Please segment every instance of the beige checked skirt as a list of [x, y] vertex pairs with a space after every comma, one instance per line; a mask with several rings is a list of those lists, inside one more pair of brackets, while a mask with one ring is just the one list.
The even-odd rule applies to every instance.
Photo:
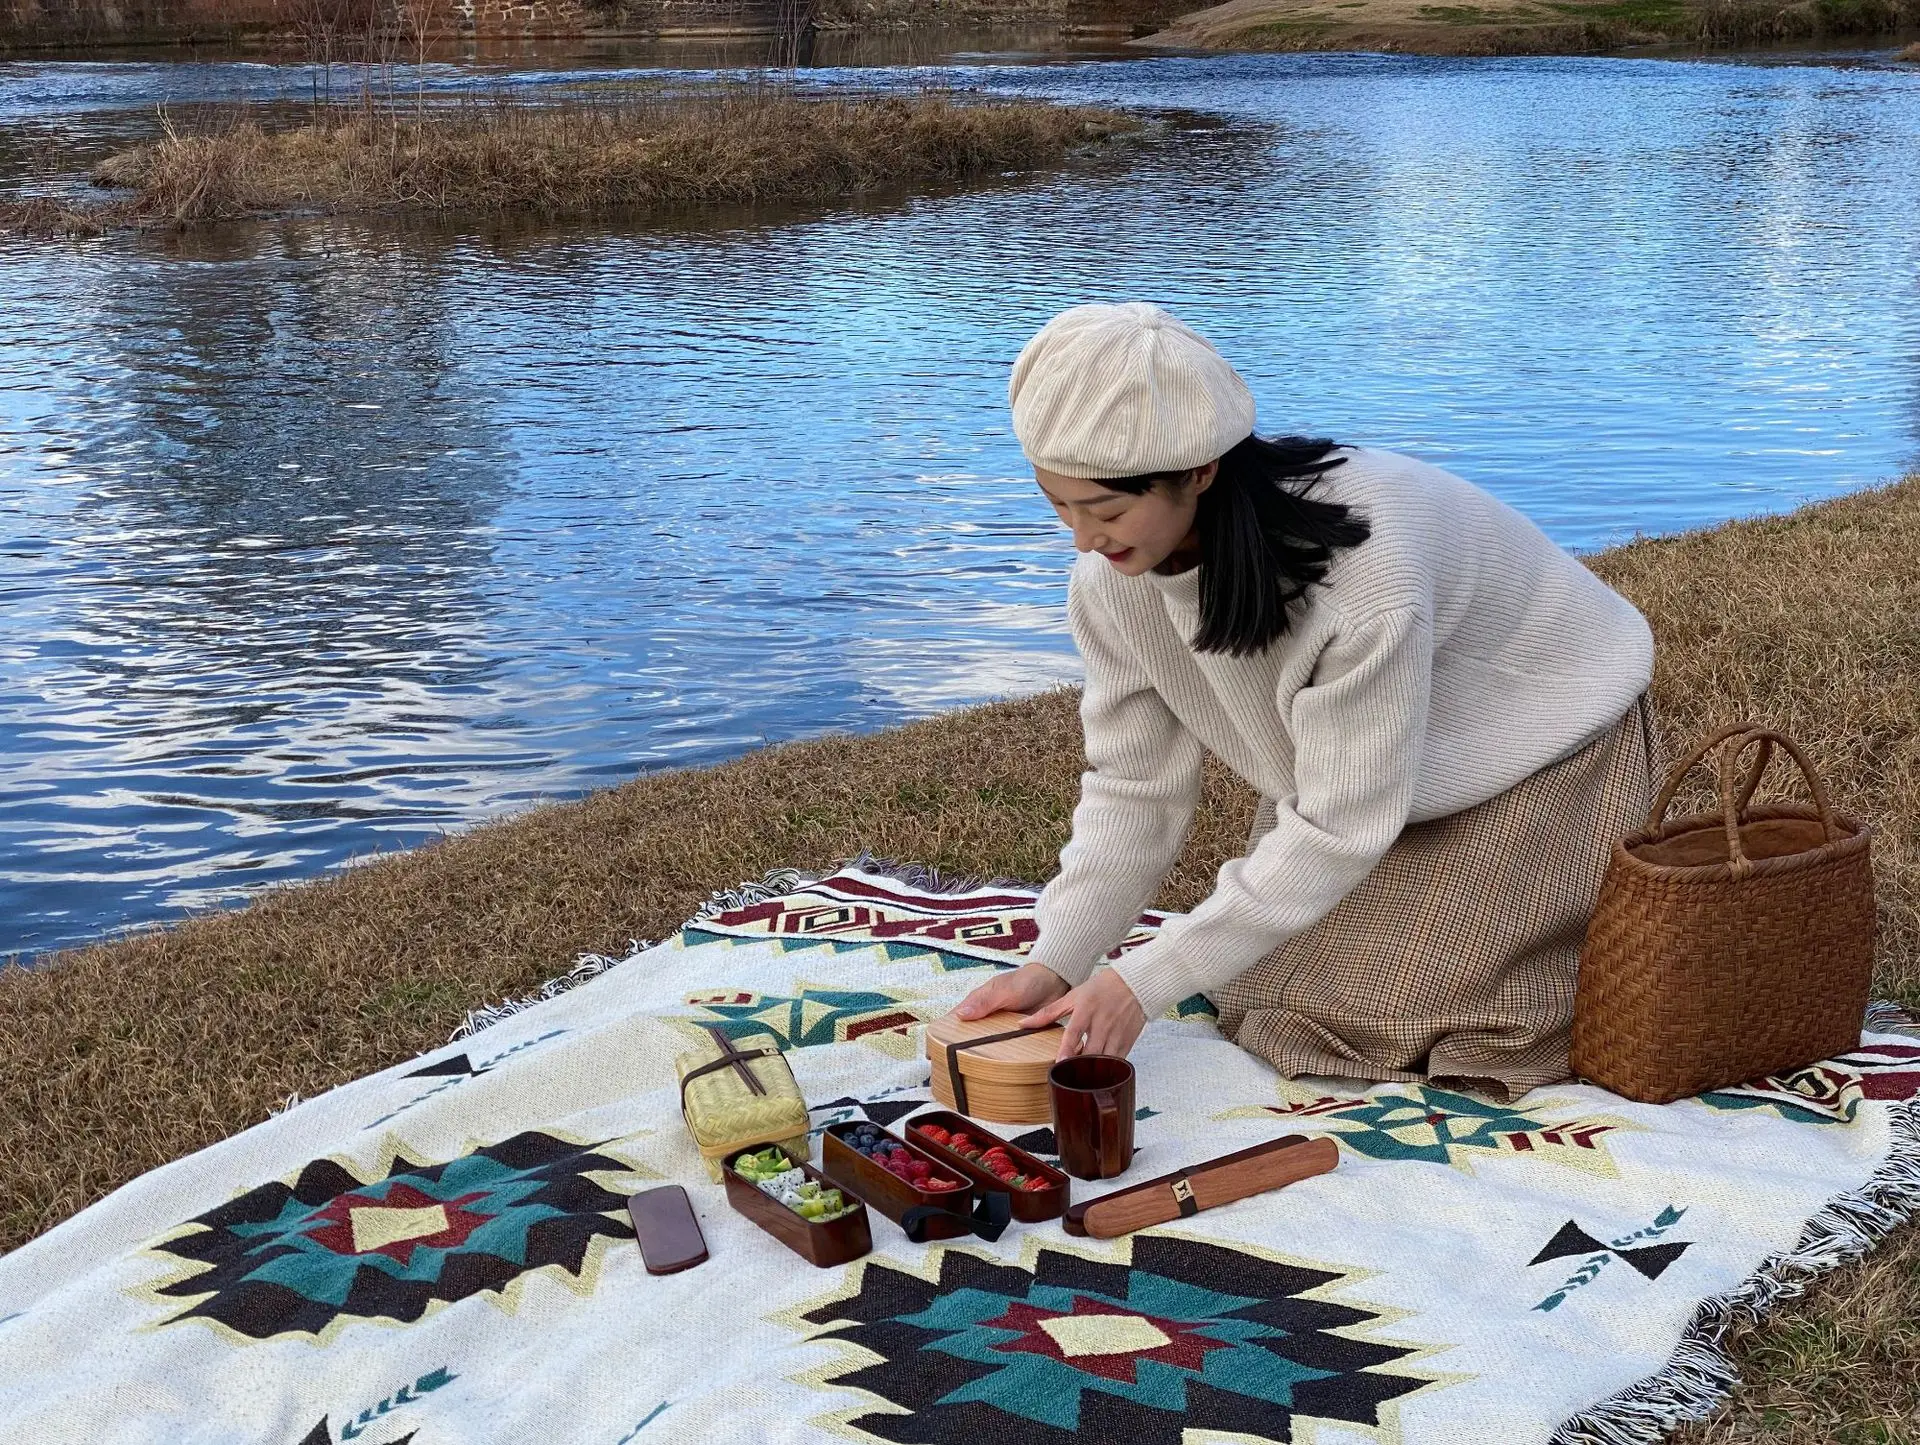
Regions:
[[1479, 806], [1408, 827], [1364, 880], [1324, 919], [1212, 994], [1228, 1037], [1289, 1075], [1322, 1075], [1374, 1081], [1426, 1081], [1481, 1090], [1503, 1099], [1567, 1078], [1578, 957], [1613, 842], [1644, 825], [1653, 787], [1652, 735], [1644, 697], [1608, 734]]

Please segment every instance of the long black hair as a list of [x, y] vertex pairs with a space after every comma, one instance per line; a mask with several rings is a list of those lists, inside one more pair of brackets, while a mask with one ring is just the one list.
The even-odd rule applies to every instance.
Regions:
[[[1199, 627], [1191, 645], [1198, 651], [1243, 656], [1261, 651], [1289, 630], [1292, 604], [1323, 579], [1337, 552], [1363, 543], [1371, 533], [1368, 521], [1344, 504], [1315, 499], [1309, 495], [1320, 475], [1344, 462], [1334, 441], [1291, 436], [1272, 439], [1249, 436], [1222, 456], [1214, 482], [1198, 498], [1195, 526], [1199, 543]], [[1103, 487], [1140, 496], [1159, 484], [1173, 490], [1186, 484], [1191, 472], [1164, 472], [1101, 480]]]

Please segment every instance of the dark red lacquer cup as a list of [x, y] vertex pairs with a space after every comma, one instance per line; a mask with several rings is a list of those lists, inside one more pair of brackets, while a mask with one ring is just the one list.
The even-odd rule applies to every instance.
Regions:
[[1062, 1168], [1076, 1177], [1090, 1180], [1116, 1177], [1128, 1168], [1134, 1152], [1135, 1070], [1125, 1058], [1102, 1055], [1084, 1055], [1053, 1064], [1048, 1077], [1054, 1132]]

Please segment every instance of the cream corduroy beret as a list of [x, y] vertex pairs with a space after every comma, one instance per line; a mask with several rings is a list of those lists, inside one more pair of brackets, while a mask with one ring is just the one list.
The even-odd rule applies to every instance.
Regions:
[[1073, 306], [1053, 318], [1022, 348], [1010, 376], [1009, 395], [1016, 435], [1030, 463], [1065, 476], [1098, 479], [1189, 469], [1216, 459], [1253, 432], [1256, 408], [1250, 391], [1231, 365], [1199, 334], [1161, 308], [1146, 302]]

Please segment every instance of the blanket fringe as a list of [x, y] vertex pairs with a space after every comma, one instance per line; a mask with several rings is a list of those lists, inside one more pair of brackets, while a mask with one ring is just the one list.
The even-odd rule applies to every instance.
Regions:
[[[569, 991], [659, 946], [659, 941], [630, 939], [627, 953], [618, 958], [592, 953], [580, 954], [567, 973], [545, 982], [536, 993], [471, 1010], [449, 1036], [448, 1043], [461, 1041], [509, 1017]], [[792, 891], [814, 876], [791, 868], [769, 871], [761, 880], [744, 882], [732, 889], [713, 892], [686, 926], [692, 926], [722, 913], [750, 906]]]
[[[929, 893], [954, 894], [996, 887], [1033, 891], [1033, 885], [1022, 880], [945, 875], [930, 867], [884, 860], [864, 851], [828, 873], [812, 873], [792, 868], [771, 870], [762, 878], [712, 893], [686, 926], [693, 926], [727, 912], [735, 911], [790, 893], [807, 883], [850, 869], [890, 878]], [[470, 1010], [447, 1042], [461, 1041], [494, 1024], [570, 990], [658, 946], [654, 941], [630, 940], [628, 953], [618, 958], [589, 953], [580, 955], [568, 973], [547, 981], [533, 994]]]
[[618, 958], [590, 953], [579, 955], [567, 973], [547, 981], [533, 994], [470, 1010], [449, 1036], [449, 1043], [469, 1038], [480, 1031], [533, 1006], [563, 994], [620, 965], [631, 961], [658, 945], [655, 941], [634, 939], [629, 941], [629, 952]]
[[809, 874], [797, 869], [788, 868], [769, 871], [760, 881], [744, 881], [732, 889], [713, 892], [689, 922], [694, 925], [724, 913], [746, 908], [790, 892], [822, 875]]
[[689, 923], [695, 924], [790, 893], [803, 886], [844, 871], [858, 871], [896, 881], [930, 894], [956, 894], [987, 889], [1014, 889], [1035, 892], [1033, 884], [1017, 879], [946, 874], [925, 865], [881, 859], [864, 850], [859, 855], [826, 872], [808, 872], [791, 868], [772, 870], [760, 880], [743, 882], [734, 888], [714, 892]]
[[893, 879], [932, 894], [954, 894], [989, 889], [1011, 889], [1032, 892], [1037, 891], [1036, 885], [1021, 879], [948, 874], [924, 865], [880, 859], [864, 851], [842, 866]]
[[1676, 1424], [1708, 1416], [1740, 1378], [1726, 1347], [1735, 1328], [1759, 1320], [1778, 1304], [1800, 1297], [1816, 1277], [1867, 1254], [1891, 1233], [1920, 1214], [1920, 1099], [1909, 1101], [1892, 1115], [1890, 1153], [1861, 1188], [1834, 1197], [1807, 1221], [1795, 1249], [1770, 1256], [1740, 1287], [1700, 1304], [1665, 1369], [1562, 1423], [1548, 1445], [1656, 1445]]
[[1869, 1003], [1864, 1020], [1865, 1027], [1870, 1031], [1906, 1031], [1915, 1027], [1915, 1020], [1910, 1012], [1902, 1004], [1889, 1000], [1874, 1000]]

